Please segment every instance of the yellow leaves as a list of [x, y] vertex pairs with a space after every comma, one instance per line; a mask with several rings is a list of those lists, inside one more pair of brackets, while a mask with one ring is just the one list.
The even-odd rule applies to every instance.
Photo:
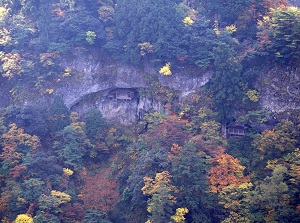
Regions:
[[69, 176], [73, 175], [74, 172], [70, 169], [68, 168], [63, 168], [63, 170], [64, 174]]
[[171, 68], [171, 63], [169, 62], [164, 65], [166, 66], [164, 66], [160, 69], [159, 73], [164, 75], [167, 76], [172, 75]]
[[189, 26], [193, 24], [195, 22], [188, 16], [186, 17], [181, 21], [187, 26]]
[[184, 215], [188, 213], [189, 212], [188, 208], [184, 207], [182, 208], [177, 208], [176, 211], [175, 215], [171, 216], [171, 220], [172, 219], [177, 223], [184, 223], [185, 219]]
[[7, 53], [9, 54], [5, 54], [4, 57], [2, 57], [0, 61], [3, 63], [2, 66], [2, 68], [5, 73], [1, 75], [4, 77], [8, 77], [10, 79], [16, 75], [20, 75], [24, 72], [23, 71], [21, 64], [23, 60], [20, 55], [21, 54], [15, 53]]
[[20, 128], [19, 129], [15, 123], [9, 125], [10, 128], [8, 132], [2, 135], [2, 143], [1, 143], [3, 147], [0, 157], [7, 159], [8, 161], [12, 161], [20, 158], [21, 155], [20, 152], [16, 152], [17, 147], [20, 145], [25, 145], [31, 147], [32, 154], [40, 145], [40, 142], [38, 137], [36, 136], [32, 136], [28, 134], [24, 133], [24, 130]]
[[174, 186], [170, 185], [172, 175], [167, 171], [162, 171], [164, 172], [158, 173], [156, 174], [155, 179], [153, 179], [150, 177], [144, 177], [144, 182], [145, 186], [141, 189], [145, 195], [151, 195], [157, 192], [159, 188], [160, 188], [163, 186], [170, 191], [172, 191], [176, 192], [177, 190], [178, 189]]
[[258, 102], [260, 98], [260, 93], [255, 90], [248, 90], [246, 93], [246, 94], [250, 100], [254, 102]]
[[2, 28], [1, 30], [0, 28], [0, 46], [8, 45], [10, 43], [11, 39], [10, 33], [6, 28]]
[[233, 25], [227, 26], [225, 28], [226, 32], [227, 31], [231, 34], [237, 31], [236, 25], [235, 24], [231, 24]]
[[32, 223], [34, 222], [32, 217], [31, 217], [26, 214], [21, 214], [19, 215], [18, 215], [15, 221], [15, 223]]
[[59, 204], [63, 204], [69, 202], [71, 200], [71, 196], [63, 192], [58, 191], [54, 190], [51, 191], [51, 196], [55, 198], [56, 202]]
[[147, 207], [147, 212], [151, 213], [153, 210], [154, 209], [150, 206]]
[[275, 160], [271, 160], [267, 161], [267, 164], [266, 168], [272, 170], [276, 169], [275, 168], [279, 163], [279, 159], [273, 159]]
[[3, 16], [7, 13], [7, 9], [4, 7], [0, 7], [0, 20], [1, 20]]
[[247, 190], [253, 187], [253, 185], [250, 181], [249, 183], [247, 182], [243, 183], [237, 187], [242, 190]]
[[54, 90], [55, 89], [49, 88], [45, 90], [47, 92], [45, 93], [52, 94], [53, 94]]

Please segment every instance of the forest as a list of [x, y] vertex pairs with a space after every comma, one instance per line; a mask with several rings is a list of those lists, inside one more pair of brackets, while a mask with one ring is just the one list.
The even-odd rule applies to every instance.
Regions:
[[[262, 94], [257, 86], [267, 84], [261, 78], [274, 68], [290, 71], [275, 77], [281, 80], [290, 80], [295, 73], [300, 81], [300, 2], [295, 0], [28, 0], [0, 0], [0, 223], [234, 223], [295, 223], [300, 221], [300, 107], [274, 111], [261, 105]], [[133, 122], [125, 124], [106, 119], [98, 109], [91, 107], [82, 113], [71, 110], [58, 89], [71, 84], [72, 79], [84, 75], [64, 65], [62, 61], [77, 51], [81, 51], [91, 55], [97, 55], [109, 63], [124, 64], [141, 69], [148, 66], [157, 71], [157, 75], [170, 78], [180, 70], [192, 68], [201, 71], [210, 71], [214, 74], [206, 85], [181, 98], [177, 91], [161, 84], [155, 75], [144, 73], [139, 74], [149, 81], [148, 88], [135, 90], [132, 94], [146, 94], [161, 105], [164, 111], [151, 109]], [[50, 102], [45, 104], [37, 103], [23, 92], [30, 92]], [[287, 87], [289, 97], [299, 98], [299, 81], [294, 94]]]

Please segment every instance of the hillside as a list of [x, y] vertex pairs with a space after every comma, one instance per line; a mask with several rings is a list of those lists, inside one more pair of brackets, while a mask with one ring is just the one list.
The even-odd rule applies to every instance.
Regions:
[[299, 176], [300, 164], [300, 99], [299, 94], [300, 68], [300, 10], [298, 1], [275, 0], [138, 0], [54, 0], [42, 1], [2, 0], [0, 5], [0, 218], [2, 223], [79, 223], [106, 222], [138, 223], [259, 222], [300, 222]]

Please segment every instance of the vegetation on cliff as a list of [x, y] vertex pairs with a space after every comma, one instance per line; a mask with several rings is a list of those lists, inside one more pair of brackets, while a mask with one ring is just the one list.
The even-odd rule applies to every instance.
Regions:
[[[119, 0], [76, 0], [20, 1], [2, 0], [0, 4], [0, 91], [11, 95], [14, 103], [0, 109], [0, 218], [2, 223], [15, 222], [54, 223], [65, 222], [163, 223], [174, 222], [300, 222], [300, 150], [300, 113], [296, 110], [274, 114], [259, 107], [260, 95], [255, 83], [262, 69], [268, 69], [274, 66], [289, 66], [296, 70], [300, 57], [300, 10], [295, 1], [275, 0]], [[79, 75], [76, 70], [61, 65], [61, 60], [76, 50], [97, 53], [106, 60], [118, 61], [136, 66], [148, 64], [157, 70], [157, 75], [171, 76], [184, 67], [196, 67], [200, 70], [211, 70], [215, 73], [209, 83], [200, 91], [192, 93], [179, 102], [176, 92], [162, 85], [149, 76], [149, 89], [138, 89], [164, 105], [164, 112], [153, 111], [145, 113], [142, 118], [127, 126], [116, 123], [107, 122], [99, 111], [91, 108], [83, 115], [70, 111], [55, 90], [68, 82], [69, 78]], [[51, 105], [17, 105], [25, 89], [29, 88], [33, 92], [51, 98]]]

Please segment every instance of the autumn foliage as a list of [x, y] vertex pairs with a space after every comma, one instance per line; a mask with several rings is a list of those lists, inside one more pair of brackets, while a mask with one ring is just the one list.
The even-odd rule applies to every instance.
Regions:
[[8, 126], [10, 127], [10, 128], [8, 132], [2, 135], [2, 140], [1, 144], [3, 147], [3, 151], [0, 156], [0, 158], [2, 158], [6, 160], [11, 164], [15, 161], [16, 162], [21, 159], [21, 157], [28, 151], [20, 151], [17, 149], [21, 146], [26, 146], [30, 148], [29, 154], [30, 153], [33, 155], [36, 149], [40, 146], [40, 142], [38, 137], [36, 136], [32, 136], [28, 134], [24, 133], [24, 129], [18, 128], [16, 124], [12, 124]]
[[240, 165], [239, 160], [226, 153], [223, 153], [219, 155], [212, 159], [212, 163], [217, 165], [213, 167], [209, 170], [208, 177], [208, 182], [210, 186], [211, 189], [210, 189], [212, 193], [216, 193], [221, 191], [225, 188], [230, 185], [234, 185], [238, 186], [250, 180], [249, 176], [245, 176], [244, 177], [243, 172], [245, 168], [244, 166]]
[[93, 176], [90, 175], [86, 172], [82, 172], [84, 183], [84, 185], [81, 191], [80, 196], [86, 209], [94, 209], [102, 211], [104, 214], [111, 210], [119, 199], [119, 194], [117, 190], [118, 185], [117, 181], [110, 177], [111, 172], [111, 168], [104, 168], [97, 174]]

